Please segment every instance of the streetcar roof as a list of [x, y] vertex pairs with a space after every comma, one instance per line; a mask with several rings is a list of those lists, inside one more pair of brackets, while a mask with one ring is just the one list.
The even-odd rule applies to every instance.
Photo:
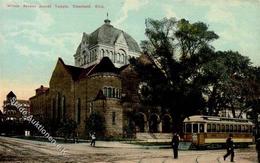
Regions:
[[191, 116], [187, 118], [185, 118], [184, 122], [203, 122], [205, 123], [210, 122], [227, 123], [238, 123], [252, 125], [253, 123], [249, 120], [248, 119], [234, 118], [221, 117], [215, 116], [211, 116], [197, 115], [193, 115], [195, 116]]

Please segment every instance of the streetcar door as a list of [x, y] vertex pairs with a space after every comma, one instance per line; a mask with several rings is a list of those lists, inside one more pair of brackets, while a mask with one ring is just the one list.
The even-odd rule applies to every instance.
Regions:
[[192, 141], [194, 144], [198, 144], [198, 138], [199, 128], [199, 124], [195, 123], [193, 124], [192, 125]]

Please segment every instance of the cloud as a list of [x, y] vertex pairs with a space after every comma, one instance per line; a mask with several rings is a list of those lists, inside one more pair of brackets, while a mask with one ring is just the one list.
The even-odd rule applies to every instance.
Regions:
[[[220, 37], [214, 44], [219, 48], [221, 48], [217, 50], [230, 50], [239, 51], [243, 55], [249, 56], [254, 64], [260, 64], [257, 54], [259, 51], [259, 47], [256, 43], [260, 39], [255, 36], [259, 34], [258, 26], [259, 28], [259, 23], [255, 21], [255, 24], [249, 24], [253, 22], [252, 20], [257, 19], [257, 14], [254, 13], [256, 10], [255, 4], [259, 2], [252, 0], [248, 1], [232, 0], [234, 1], [228, 0], [225, 2], [222, 0], [219, 2], [214, 4], [214, 6], [209, 4], [208, 5], [209, 10], [208, 11], [206, 17], [209, 23], [217, 26], [221, 27], [221, 31], [216, 31]], [[252, 12], [247, 13], [243, 8], [251, 8]], [[260, 2], [257, 6], [259, 6]]]
[[15, 45], [14, 47], [18, 52], [18, 54], [25, 56], [29, 56], [31, 52], [31, 51], [27, 46], [23, 45]]
[[[45, 59], [50, 59], [52, 60], [57, 59], [57, 55], [68, 56], [72, 57], [74, 52], [75, 52], [78, 41], [81, 37], [81, 33], [77, 32], [54, 33], [54, 34], [50, 32], [50, 28], [55, 25], [55, 19], [51, 14], [47, 12], [49, 10], [43, 10], [38, 8], [29, 10], [32, 11], [34, 16], [30, 19], [15, 19], [5, 20], [5, 23], [3, 27], [3, 34], [0, 33], [0, 43], [4, 41], [6, 42], [6, 45], [10, 47], [14, 45], [18, 55], [25, 57], [43, 57], [41, 56], [48, 57]], [[2, 48], [8, 51], [7, 46]], [[21, 40], [27, 40], [25, 41], [19, 41]], [[74, 49], [70, 48], [73, 47]]]
[[173, 17], [178, 18], [177, 14], [176, 14], [172, 8], [168, 5], [163, 5], [162, 8], [163, 11], [165, 11], [165, 15], [168, 19], [169, 18]]
[[128, 13], [131, 11], [137, 11], [142, 7], [147, 4], [148, 4], [149, 0], [125, 0], [124, 4], [120, 12], [121, 17], [113, 24], [116, 26], [118, 26], [128, 18]]

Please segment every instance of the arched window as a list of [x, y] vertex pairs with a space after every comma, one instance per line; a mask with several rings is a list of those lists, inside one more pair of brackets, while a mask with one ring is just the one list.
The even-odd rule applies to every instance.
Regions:
[[119, 89], [116, 89], [116, 98], [119, 98]]
[[118, 53], [115, 53], [114, 63], [116, 63], [118, 59]]
[[86, 57], [86, 63], [89, 63], [90, 61], [90, 54], [87, 54]]
[[90, 62], [92, 62], [93, 58], [91, 51], [90, 54]]
[[104, 49], [101, 49], [101, 57], [103, 58], [105, 56], [105, 52]]
[[61, 120], [62, 116], [61, 118], [62, 114], [61, 105], [61, 97], [60, 93], [57, 93], [56, 98], [56, 102], [57, 112], [57, 116], [58, 120]]
[[93, 61], [96, 61], [97, 60], [97, 56], [94, 50], [92, 51], [93, 55]]
[[115, 55], [111, 50], [111, 55], [112, 53], [111, 58], [111, 60], [114, 64], [115, 62]]
[[115, 94], [115, 88], [113, 88], [112, 91], [112, 97], [115, 98], [116, 97]]
[[116, 120], [116, 112], [112, 112], [112, 125], [115, 125], [116, 123], [115, 124]]
[[107, 98], [108, 96], [108, 91], [107, 87], [104, 87], [104, 94]]
[[86, 56], [84, 56], [84, 64], [88, 63], [87, 62]]
[[123, 55], [125, 54], [122, 54], [121, 61], [121, 63], [124, 63], [125, 56]]
[[106, 50], [106, 56], [109, 57], [109, 52], [110, 51]]
[[128, 64], [128, 58], [126, 54], [125, 57], [125, 62], [123, 63]]
[[52, 100], [52, 116], [53, 120], [56, 119], [56, 100], [54, 97]]
[[119, 97], [117, 98], [121, 98], [121, 90], [119, 88]]
[[81, 101], [79, 97], [76, 102], [76, 108], [75, 112], [76, 110], [75, 115], [75, 119], [77, 124], [81, 123], [80, 122], [81, 108]]
[[118, 57], [118, 61], [120, 64], [121, 60], [121, 54], [119, 52]]
[[111, 98], [112, 96], [112, 88], [108, 88], [108, 97]]
[[65, 119], [66, 117], [66, 100], [65, 96], [63, 96], [61, 101], [62, 109], [62, 118]]
[[113, 62], [113, 53], [114, 52], [110, 51], [110, 56], [109, 57], [112, 62]]

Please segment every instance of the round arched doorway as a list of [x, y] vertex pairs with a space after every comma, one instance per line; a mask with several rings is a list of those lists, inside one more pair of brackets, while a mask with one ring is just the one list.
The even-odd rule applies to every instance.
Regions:
[[165, 114], [164, 116], [163, 114], [162, 121], [162, 132], [164, 133], [168, 133], [172, 132], [172, 119], [170, 115], [169, 114]]

